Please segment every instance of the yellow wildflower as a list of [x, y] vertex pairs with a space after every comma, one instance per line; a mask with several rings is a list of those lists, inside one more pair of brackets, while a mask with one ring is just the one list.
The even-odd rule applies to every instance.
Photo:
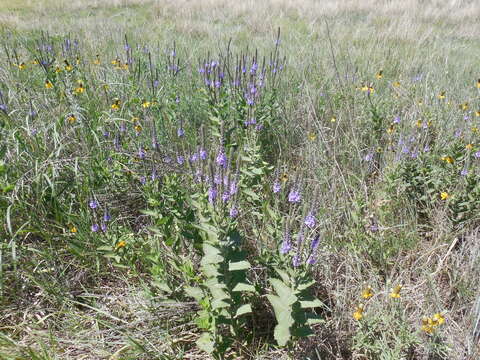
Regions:
[[317, 135], [313, 132], [309, 132], [307, 136], [309, 137], [307, 138], [311, 141], [314, 141], [316, 139]]
[[125, 63], [119, 67], [123, 70], [128, 70], [129, 66], [128, 63]]
[[446, 200], [451, 196], [446, 192], [441, 192], [440, 196], [441, 198], [441, 200]]
[[99, 55], [97, 53], [95, 60], [93, 60], [93, 64], [98, 65], [100, 65], [101, 62], [100, 61]]
[[77, 229], [74, 225], [70, 225], [69, 229], [70, 231], [70, 233], [77, 233]]
[[330, 119], [330, 122], [334, 123], [335, 121], [336, 123], [336, 119], [337, 120], [335, 116], [331, 116], [333, 117]]
[[400, 292], [402, 288], [402, 285], [396, 285], [392, 290], [391, 288], [390, 297], [395, 299], [397, 298], [400, 298]]
[[360, 89], [361, 91], [366, 92], [369, 90], [369, 86], [367, 85], [363, 85]]
[[392, 86], [395, 87], [400, 87], [401, 85], [402, 84], [398, 81], [394, 81], [396, 82], [393, 82]]
[[75, 88], [75, 92], [76, 94], [80, 94], [84, 92], [85, 90], [85, 88], [82, 82], [80, 80], [78, 87]]
[[475, 113], [476, 116], [479, 117], [480, 117], [480, 110], [477, 110]]
[[441, 160], [446, 162], [450, 164], [453, 164], [454, 163], [454, 159], [450, 156], [445, 156], [441, 158]]
[[71, 114], [67, 117], [67, 121], [72, 124], [73, 123], [77, 120], [76, 119], [75, 115]]
[[77, 55], [76, 60], [76, 64], [79, 65], [80, 63], [80, 59]]
[[114, 110], [119, 110], [120, 108], [120, 100], [118, 99], [117, 98], [111, 106], [111, 109]]
[[432, 319], [433, 323], [435, 326], [444, 324], [445, 320], [445, 318], [443, 314], [441, 313], [437, 313], [433, 315]]
[[73, 66], [66, 60], [64, 60], [65, 66], [65, 70], [67, 71], [71, 71], [73, 70]]
[[24, 70], [26, 68], [26, 64], [23, 62], [22, 62], [16, 66], [21, 70]]
[[477, 133], [479, 129], [477, 128], [479, 127], [472, 127], [471, 129], [472, 133]]
[[135, 131], [138, 133], [142, 131], [142, 126], [140, 124], [136, 124], [134, 127]]
[[34, 59], [34, 61], [33, 59], [31, 63], [34, 65], [38, 65], [39, 63], [40, 62], [36, 59]]
[[362, 319], [363, 318], [364, 306], [363, 304], [359, 304], [356, 308], [355, 312], [353, 314], [353, 318], [358, 321]]
[[151, 106], [151, 102], [144, 100], [142, 104], [143, 109], [144, 108], [147, 108]]
[[380, 79], [383, 78], [383, 70], [381, 70], [375, 75], [376, 79]]
[[445, 99], [446, 95], [446, 93], [447, 92], [443, 91], [439, 93], [437, 97], [439, 98], [437, 99]]
[[373, 292], [371, 287], [369, 286], [367, 286], [362, 292], [362, 296], [364, 299], [368, 299], [372, 297], [373, 296]]
[[126, 241], [122, 240], [116, 244], [115, 249], [117, 250], [126, 246]]
[[48, 80], [45, 80], [45, 88], [49, 89], [53, 88], [53, 84], [50, 80], [46, 79]]
[[468, 150], [472, 150], [473, 148], [473, 144], [470, 143], [468, 144], [464, 147]]
[[57, 65], [55, 69], [55, 73], [59, 73], [63, 70], [60, 68], [60, 66]]
[[389, 134], [392, 134], [394, 131], [394, 126], [392, 123], [387, 130], [388, 135]]
[[478, 79], [476, 84], [477, 88], [479, 88], [480, 90], [480, 79]]
[[368, 93], [374, 93], [375, 91], [374, 87], [373, 86], [369, 86], [368, 89]]
[[284, 183], [288, 181], [288, 175], [287, 173], [283, 173], [280, 179], [281, 179], [282, 183], [283, 181]]
[[469, 109], [469, 105], [468, 102], [464, 102], [466, 103], [460, 104], [460, 109], [464, 111], [468, 110]]
[[422, 318], [422, 323], [421, 330], [429, 334], [432, 334], [434, 331], [433, 323], [431, 318], [425, 317]]

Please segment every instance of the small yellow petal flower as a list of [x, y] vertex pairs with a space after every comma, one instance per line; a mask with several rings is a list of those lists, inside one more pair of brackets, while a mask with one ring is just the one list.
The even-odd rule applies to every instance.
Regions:
[[432, 334], [434, 331], [434, 329], [432, 325], [432, 319], [425, 317], [422, 318], [422, 323], [421, 330], [429, 334]]
[[394, 87], [400, 87], [401, 85], [402, 84], [398, 81], [396, 81], [391, 85]]
[[72, 114], [67, 117], [67, 121], [72, 124], [73, 123], [76, 121], [76, 117]]
[[281, 180], [281, 181], [285, 183], [286, 182], [288, 181], [288, 175], [289, 174], [285, 173], [283, 175], [282, 173]]
[[19, 64], [18, 65], [17, 67], [21, 70], [24, 70], [26, 68], [26, 64], [23, 62]]
[[466, 103], [460, 104], [460, 109], [464, 111], [468, 110], [469, 109], [469, 105], [468, 102], [464, 102]]
[[317, 135], [315, 133], [311, 132], [308, 133], [308, 138], [310, 141], [314, 141], [316, 139]]
[[380, 79], [383, 78], [383, 70], [381, 70], [375, 75], [376, 79]]
[[440, 196], [441, 198], [441, 200], [446, 200], [451, 196], [446, 192], [441, 192]]
[[478, 79], [476, 84], [477, 88], [479, 88], [480, 90], [480, 79]]
[[363, 318], [364, 306], [363, 304], [359, 304], [356, 308], [356, 310], [353, 314], [353, 318], [357, 321], [361, 320]]
[[400, 292], [402, 288], [402, 285], [396, 285], [392, 290], [391, 288], [390, 297], [393, 298], [400, 298]]
[[473, 148], [473, 144], [470, 143], [468, 144], [464, 147], [468, 150], [472, 150]]
[[143, 108], [147, 108], [151, 106], [151, 102], [147, 101], [143, 101], [142, 106]]
[[77, 233], [78, 230], [77, 229], [74, 225], [70, 225], [70, 233]]
[[126, 241], [122, 240], [116, 244], [115, 249], [117, 250], [126, 246]]
[[362, 292], [362, 296], [364, 299], [368, 299], [372, 297], [373, 296], [373, 292], [371, 287], [369, 286], [367, 286]]
[[120, 100], [118, 99], [117, 98], [111, 106], [111, 109], [114, 110], [119, 110], [120, 108]]
[[53, 83], [49, 80], [47, 79], [45, 82], [45, 88], [49, 89], [53, 88]]
[[446, 92], [445, 91], [441, 91], [443, 92], [440, 92], [438, 96], [437, 95], [438, 99], [445, 99], [446, 95], [445, 96]]
[[331, 116], [333, 117], [329, 120], [333, 123], [337, 121], [335, 120], [337, 120], [335, 116]]
[[435, 324], [436, 322], [436, 325], [441, 325], [445, 323], [445, 318], [442, 313], [437, 313], [433, 315], [432, 319]]

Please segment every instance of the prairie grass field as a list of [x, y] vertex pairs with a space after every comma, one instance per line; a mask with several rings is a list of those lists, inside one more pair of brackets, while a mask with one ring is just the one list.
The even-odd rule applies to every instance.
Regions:
[[115, 360], [232, 359], [475, 360], [480, 358], [480, 3], [472, 0], [339, 1], [123, 0], [0, 0], [0, 360], [102, 359]]

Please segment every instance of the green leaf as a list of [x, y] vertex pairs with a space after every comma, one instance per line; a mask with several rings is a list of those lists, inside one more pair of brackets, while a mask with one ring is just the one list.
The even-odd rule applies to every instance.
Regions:
[[320, 300], [316, 299], [312, 299], [314, 300], [306, 300], [300, 301], [300, 306], [302, 309], [311, 308], [322, 307], [323, 305], [323, 304]]
[[213, 353], [213, 352], [215, 348], [215, 344], [211, 337], [211, 334], [204, 332], [196, 342], [197, 346], [202, 350], [210, 354]]
[[248, 261], [244, 260], [245, 261], [231, 262], [229, 264], [229, 271], [234, 271], [250, 269], [251, 267], [250, 263]]
[[270, 278], [269, 280], [274, 288], [276, 292], [278, 295], [286, 305], [292, 305], [297, 299], [297, 298], [294, 293], [294, 290], [285, 285], [281, 280], [274, 278]]
[[297, 288], [300, 291], [302, 291], [307, 289], [313, 285], [314, 285], [316, 281], [314, 280], [311, 281], [299, 284]]
[[306, 315], [306, 324], [308, 325], [312, 325], [316, 324], [323, 323], [326, 321], [319, 316], [319, 315], [309, 313], [307, 314]]
[[252, 312], [252, 309], [250, 304], [245, 304], [241, 306], [237, 309], [236, 315], [235, 313], [235, 318], [236, 318], [242, 315], [247, 314]]
[[243, 283], [238, 283], [232, 290], [232, 292], [245, 292], [243, 291], [250, 292], [254, 292], [256, 291], [254, 286], [249, 284]]
[[211, 302], [212, 309], [218, 309], [225, 308], [229, 307], [229, 304], [221, 299], [216, 299]]
[[291, 335], [290, 328], [279, 324], [275, 327], [274, 332], [274, 337], [277, 342], [279, 346], [285, 346], [290, 339]]
[[197, 287], [193, 287], [187, 286], [186, 288], [185, 286], [185, 291], [186, 295], [191, 297], [198, 301], [200, 301], [204, 296], [204, 294], [201, 288]]

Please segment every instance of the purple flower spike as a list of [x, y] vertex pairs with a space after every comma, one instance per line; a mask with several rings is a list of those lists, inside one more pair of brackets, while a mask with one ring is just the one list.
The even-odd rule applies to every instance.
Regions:
[[306, 217], [304, 223], [305, 225], [311, 229], [315, 227], [316, 223], [316, 219], [314, 215], [310, 212]]
[[217, 197], [217, 191], [215, 187], [210, 187], [208, 191], [208, 200], [210, 204], [213, 204]]
[[141, 146], [138, 151], [138, 154], [137, 154], [139, 158], [139, 159], [143, 160], [144, 159], [146, 155], [146, 152]]
[[279, 181], [278, 180], [274, 182], [272, 190], [275, 194], [281, 191], [281, 185]]
[[289, 194], [288, 197], [288, 201], [291, 203], [296, 203], [300, 202], [301, 198], [300, 192], [298, 190], [294, 189], [292, 189]]
[[286, 232], [284, 236], [284, 237], [281, 248], [280, 249], [280, 253], [283, 255], [285, 255], [289, 253], [291, 249], [291, 237], [289, 232]]
[[230, 197], [230, 193], [228, 192], [224, 192], [222, 195], [222, 201], [225, 203], [229, 201]]
[[207, 157], [207, 152], [203, 149], [202, 148], [199, 152], [199, 155], [201, 160], [205, 160]]
[[222, 151], [221, 150], [217, 156], [216, 161], [218, 165], [224, 168], [226, 167], [227, 163], [227, 158], [224, 152]]
[[312, 240], [311, 247], [312, 251], [315, 251], [318, 247], [320, 240], [320, 236], [318, 235]]
[[231, 196], [235, 195], [238, 191], [238, 186], [236, 182], [237, 181], [232, 181], [230, 184], [230, 194]]
[[301, 259], [299, 254], [297, 254], [293, 257], [292, 262], [293, 266], [295, 267], [299, 267], [301, 263]]
[[229, 212], [229, 216], [232, 218], [236, 218], [238, 216], [239, 212], [237, 208], [235, 207], [237, 206], [232, 206]]
[[310, 255], [307, 261], [307, 262], [309, 265], [313, 265], [316, 264], [317, 260], [317, 256], [313, 254], [311, 255]]

